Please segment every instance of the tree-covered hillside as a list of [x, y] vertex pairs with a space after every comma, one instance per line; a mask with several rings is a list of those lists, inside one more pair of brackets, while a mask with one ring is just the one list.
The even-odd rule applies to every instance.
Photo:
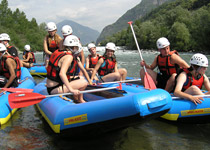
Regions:
[[8, 1], [6, 0], [2, 0], [0, 6], [0, 33], [5, 33], [9, 34], [10, 38], [11, 38], [10, 45], [12, 45], [16, 47], [17, 49], [22, 50], [23, 50], [25, 44], [30, 44], [33, 51], [34, 50], [42, 50], [43, 48], [43, 40], [45, 35], [47, 34], [45, 30], [45, 26], [46, 26], [44, 23], [39, 26], [34, 18], [30, 21], [27, 19], [25, 13], [20, 11], [19, 9], [16, 9], [13, 13], [9, 7], [8, 9]]
[[105, 27], [98, 38], [96, 43], [99, 43], [109, 36], [111, 36], [111, 35], [121, 31], [122, 30], [127, 28], [127, 22], [132, 20], [133, 21], [134, 21], [141, 18], [151, 11], [152, 10], [158, 7], [164, 3], [166, 2], [175, 1], [173, 0], [141, 0], [140, 3], [131, 9], [129, 10], [124, 14], [114, 23]]
[[[176, 1], [169, 3], [164, 4], [154, 10], [144, 17], [136, 21], [134, 25], [134, 29], [140, 46], [143, 49], [156, 49], [156, 41], [158, 38], [163, 36], [169, 38], [172, 48], [181, 51], [200, 51], [210, 53], [210, 38], [209, 40], [210, 34], [210, 0], [176, 0]], [[111, 36], [102, 42], [102, 45], [109, 41], [115, 42], [117, 46], [118, 45], [126, 46], [130, 49], [136, 49], [136, 47], [129, 25], [128, 28], [118, 33]]]

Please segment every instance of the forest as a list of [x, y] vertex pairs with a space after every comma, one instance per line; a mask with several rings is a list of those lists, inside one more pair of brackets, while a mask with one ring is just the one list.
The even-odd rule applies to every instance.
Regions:
[[[138, 20], [133, 23], [134, 30], [140, 47], [142, 49], [150, 49], [154, 50], [158, 48], [156, 48], [156, 42], [159, 37], [164, 37], [168, 38], [171, 44], [171, 48], [179, 51], [186, 52], [197, 52], [210, 53], [210, 0], [177, 0], [172, 2], [164, 4], [157, 8], [153, 10], [144, 17]], [[120, 46], [125, 46], [129, 49], [136, 49], [136, 47], [130, 27], [128, 24], [128, 28], [109, 37], [102, 41], [101, 45], [111, 41], [115, 43]]]
[[38, 51], [43, 50], [43, 41], [44, 37], [47, 33], [45, 29], [46, 24], [44, 23], [38, 25], [35, 18], [32, 18], [30, 22], [26, 17], [25, 13], [20, 11], [18, 8], [17, 8], [13, 13], [9, 7], [8, 9], [8, 1], [6, 0], [2, 0], [0, 6], [0, 33], [5, 33], [9, 34], [10, 38], [11, 38], [10, 45], [15, 46], [18, 50], [23, 51], [24, 45], [29, 44], [31, 47], [33, 52], [34, 51]]

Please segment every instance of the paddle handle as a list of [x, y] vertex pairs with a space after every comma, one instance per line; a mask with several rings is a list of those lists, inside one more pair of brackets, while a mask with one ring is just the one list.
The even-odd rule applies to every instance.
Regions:
[[[127, 23], [130, 25], [133, 36], [138, 50], [139, 51], [139, 55], [142, 62], [143, 60], [143, 59], [139, 45], [134, 31], [132, 24], [134, 22], [131, 21]], [[147, 72], [145, 66], [143, 66], [145, 72]]]
[[131, 21], [127, 23], [130, 25], [133, 36], [138, 50], [139, 51], [139, 55], [142, 61], [143, 59], [140, 49], [136, 36], [132, 25], [133, 22]]

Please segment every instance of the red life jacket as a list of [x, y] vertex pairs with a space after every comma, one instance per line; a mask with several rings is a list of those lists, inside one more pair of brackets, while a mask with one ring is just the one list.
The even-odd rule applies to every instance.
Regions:
[[33, 52], [26, 52], [26, 58], [25, 56], [26, 60], [28, 58], [28, 54], [31, 53], [33, 57], [34, 58], [29, 58], [29, 61], [27, 62], [31, 63], [35, 63], [36, 62], [35, 57]]
[[104, 58], [106, 57], [100, 56], [99, 59], [102, 58], [104, 59], [104, 63], [101, 65], [105, 65], [104, 66], [99, 68], [98, 73], [100, 76], [104, 76], [110, 73], [114, 72], [116, 61], [116, 59], [112, 58], [112, 60], [108, 59]]
[[[60, 71], [61, 68], [58, 65], [59, 60], [64, 56], [67, 55], [72, 55], [72, 54], [68, 52], [64, 52], [60, 50], [56, 50], [51, 56], [49, 60], [49, 63], [47, 69], [47, 78], [48, 78], [53, 81], [55, 81], [61, 83], [62, 83], [62, 81], [59, 75]], [[75, 58], [74, 58], [71, 65], [68, 69], [66, 73], [68, 79], [70, 79], [70, 76], [75, 76], [75, 75], [77, 68], [77, 62]]]
[[204, 76], [203, 75], [197, 79], [194, 78], [188, 69], [183, 69], [186, 73], [187, 74], [187, 78], [186, 81], [183, 86], [182, 91], [184, 91], [190, 87], [190, 86], [194, 85], [201, 89], [204, 81]]
[[96, 65], [99, 59], [99, 55], [97, 54], [98, 55], [94, 58], [93, 59], [92, 55], [88, 55], [89, 59], [89, 68], [95, 68]]
[[55, 40], [52, 40], [50, 44], [48, 40], [49, 39], [49, 35], [47, 38], [47, 42], [48, 50], [53, 53], [55, 51], [58, 49], [59, 49], [59, 45], [57, 44]]
[[10, 77], [10, 73], [6, 65], [6, 60], [7, 58], [11, 58], [15, 61], [16, 65], [16, 67], [14, 71], [15, 71], [16, 77], [18, 79], [20, 79], [21, 75], [21, 70], [20, 61], [18, 57], [8, 56], [5, 58], [6, 57], [2, 57], [1, 65], [3, 74], [8, 80]]
[[171, 64], [170, 59], [171, 59], [171, 55], [175, 53], [175, 54], [179, 55], [177, 51], [175, 51], [177, 50], [171, 51], [168, 56], [162, 57], [161, 53], [159, 56], [158, 54], [157, 60], [157, 64], [160, 71], [163, 75], [170, 76], [174, 73], [177, 73], [180, 68], [177, 64], [173, 65], [175, 64]]

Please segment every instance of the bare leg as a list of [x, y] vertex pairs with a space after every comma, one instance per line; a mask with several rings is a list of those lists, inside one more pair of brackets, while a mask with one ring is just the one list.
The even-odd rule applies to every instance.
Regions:
[[191, 86], [186, 90], [184, 92], [191, 95], [204, 95], [204, 94], [197, 86], [193, 85]]
[[[155, 84], [157, 85], [157, 80], [156, 82], [157, 74], [157, 73], [150, 69], [146, 69], [148, 74], [151, 76]], [[144, 84], [144, 80], [145, 72], [143, 68], [140, 70], [140, 76], [143, 84]]]
[[105, 82], [118, 81], [120, 81], [121, 77], [119, 72], [114, 72], [109, 74], [108, 74], [103, 77], [102, 80]]
[[118, 70], [120, 74], [121, 78], [120, 80], [123, 81], [126, 79], [127, 75], [127, 70], [125, 68], [122, 68], [118, 69]]
[[168, 79], [165, 89], [166, 91], [171, 92], [173, 89], [175, 85], [175, 78], [177, 74], [175, 72], [174, 75], [173, 73], [169, 79]]

